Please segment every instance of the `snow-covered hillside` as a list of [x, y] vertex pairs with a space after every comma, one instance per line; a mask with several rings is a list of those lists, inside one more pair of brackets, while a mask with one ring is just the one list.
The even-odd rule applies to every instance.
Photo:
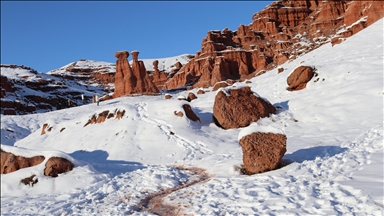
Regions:
[[[116, 72], [116, 67], [115, 63], [111, 63], [107, 62], [83, 59], [75, 62], [72, 62], [57, 69], [52, 70], [46, 73], [48, 74], [55, 75], [62, 75], [67, 74], [71, 72], [71, 70], [77, 71], [86, 70], [92, 70], [99, 73], [112, 73]], [[147, 71], [154, 71], [153, 65], [153, 61], [158, 60], [158, 68], [160, 71], [171, 72], [175, 67], [176, 62], [180, 62], [183, 66], [184, 65], [189, 62], [193, 55], [187, 54], [182, 54], [182, 55], [171, 57], [166, 58], [150, 59], [138, 59], [143, 62]], [[130, 64], [132, 65], [132, 60], [130, 60]]]
[[12, 111], [16, 114], [39, 113], [48, 112], [53, 110], [63, 108], [58, 104], [67, 104], [68, 99], [72, 105], [82, 104], [81, 95], [82, 93], [85, 98], [90, 98], [96, 93], [103, 94], [103, 89], [98, 85], [82, 85], [82, 84], [69, 79], [63, 79], [63, 77], [58, 77], [43, 73], [40, 73], [28, 67], [12, 65], [1, 65], [2, 88], [1, 105], [1, 114]]
[[[206, 215], [383, 215], [384, 208], [383, 183], [383, 91], [383, 18], [337, 45], [327, 44], [293, 61], [283, 64], [284, 72], [278, 73], [276, 69], [249, 80], [253, 83], [235, 83], [236, 86], [248, 85], [261, 96], [269, 100], [278, 110], [276, 114], [259, 120], [255, 125], [272, 127], [284, 132], [287, 137], [287, 151], [283, 159], [289, 164], [281, 169], [250, 176], [240, 174], [238, 168], [242, 163], [242, 152], [237, 140], [250, 128], [223, 130], [213, 123], [212, 110], [216, 92], [207, 92], [189, 103], [201, 120], [199, 124], [173, 115], [174, 111], [179, 111], [184, 101], [177, 100], [178, 96], [188, 96], [186, 91], [172, 93], [173, 99], [165, 100], [164, 95], [156, 96], [123, 97], [102, 102], [99, 106], [92, 104], [45, 113], [21, 116], [1, 116], [1, 149], [24, 156], [43, 155], [47, 156], [57, 155], [67, 158], [76, 165], [73, 170], [56, 178], [43, 176], [44, 164], [1, 175], [1, 215], [138, 215], [149, 212]], [[288, 75], [299, 65], [316, 66], [319, 80], [311, 80], [303, 90], [291, 92], [286, 90]], [[120, 109], [126, 111], [122, 119], [109, 119], [101, 123], [84, 126], [91, 117], [106, 110], [113, 112]], [[20, 184], [20, 180], [33, 174], [40, 180], [33, 187]], [[53, 129], [45, 135], [41, 135], [41, 126], [47, 122]], [[206, 168], [207, 176], [201, 173], [189, 167]]]

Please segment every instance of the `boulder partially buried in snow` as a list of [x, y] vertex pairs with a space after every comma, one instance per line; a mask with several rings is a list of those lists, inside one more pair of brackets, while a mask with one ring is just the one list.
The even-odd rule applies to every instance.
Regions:
[[187, 101], [189, 101], [189, 102], [195, 99], [197, 99], [197, 97], [193, 92], [189, 92], [188, 94]]
[[[193, 121], [197, 122], [201, 122], [199, 117], [194, 113], [190, 105], [188, 104], [183, 104], [182, 107], [187, 118]], [[177, 116], [182, 117], [184, 116], [183, 112], [179, 111], [174, 111], [174, 114]]]
[[246, 86], [238, 88], [233, 88], [229, 87], [221, 90], [216, 94], [213, 110], [213, 117], [216, 125], [225, 129], [245, 127], [249, 125], [253, 122], [255, 122], [261, 118], [269, 116], [271, 114], [275, 113], [276, 109], [270, 102], [264, 99], [259, 96], [254, 92], [252, 92], [250, 86]]
[[1, 149], [0, 151], [1, 153], [1, 162], [0, 173], [3, 174], [11, 173], [20, 169], [26, 168], [37, 165], [41, 163], [45, 160], [45, 156], [36, 156], [28, 158], [26, 157], [21, 156], [17, 156], [12, 153], [6, 152]]
[[59, 174], [71, 171], [73, 169], [74, 165], [68, 160], [64, 158], [58, 157], [51, 157], [47, 162], [45, 166], [44, 173], [45, 176], [58, 177], [58, 173]]
[[189, 119], [196, 122], [200, 122], [200, 118], [194, 113], [190, 105], [189, 104], [185, 104], [182, 106], [187, 117]]
[[276, 169], [280, 166], [280, 162], [286, 151], [286, 135], [279, 133], [275, 131], [263, 130], [257, 131], [243, 136], [239, 136], [239, 143], [242, 148], [243, 156], [243, 161], [246, 174], [253, 174], [265, 172]]
[[286, 89], [290, 91], [300, 90], [305, 88], [307, 83], [311, 80], [314, 75], [313, 68], [308, 66], [299, 66], [291, 73], [287, 79], [287, 83], [289, 87]]

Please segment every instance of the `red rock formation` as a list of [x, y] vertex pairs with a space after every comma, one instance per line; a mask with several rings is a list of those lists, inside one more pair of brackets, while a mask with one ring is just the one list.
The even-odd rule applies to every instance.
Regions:
[[200, 122], [200, 118], [194, 113], [190, 105], [189, 104], [185, 104], [182, 106], [187, 117], [189, 119], [196, 122], [196, 121], [199, 122]]
[[[15, 90], [12, 82], [8, 81], [8, 78], [4, 76], [1, 75], [0, 78], [1, 89], [4, 89], [5, 92], [14, 92]], [[2, 97], [3, 99], [3, 96]]]
[[179, 117], [183, 117], [185, 115], [180, 111], [174, 111], [174, 114]]
[[[191, 86], [195, 88], [212, 86], [216, 83], [227, 79], [244, 80], [260, 74], [264, 71], [269, 70], [299, 55], [309, 52], [327, 42], [333, 37], [345, 38], [350, 36], [383, 17], [383, 1], [320, 1], [316, 0], [298, 1], [281, 0], [274, 2], [263, 10], [253, 15], [253, 22], [246, 26], [241, 24], [235, 32], [225, 29], [221, 31], [210, 31], [202, 41], [201, 51], [197, 52], [194, 58], [184, 66], [165, 83], [165, 88], [170, 90], [184, 86]], [[331, 43], [336, 44], [344, 41], [335, 39]], [[345, 31], [341, 31], [344, 25], [349, 26]], [[340, 35], [335, 35], [338, 31]], [[367, 17], [366, 21], [362, 18]]]
[[71, 171], [73, 169], [74, 165], [68, 160], [64, 158], [58, 157], [50, 157], [45, 166], [44, 173], [45, 176], [58, 177], [58, 173], [59, 174]]
[[1, 149], [0, 151], [1, 153], [1, 163], [0, 172], [1, 174], [5, 174], [16, 171], [20, 169], [29, 167], [37, 165], [41, 163], [45, 160], [45, 156], [36, 156], [29, 158], [28, 158], [21, 156], [16, 156], [12, 153], [6, 152]]
[[286, 151], [286, 136], [282, 134], [256, 132], [243, 137], [239, 142], [240, 146], [242, 147], [244, 168], [245, 168], [247, 174], [253, 174], [265, 172], [276, 169], [280, 165], [280, 161], [284, 155]]
[[205, 94], [205, 91], [201, 89], [199, 89], [197, 93], [198, 94]]
[[132, 64], [132, 68], [131, 68], [127, 59], [129, 55], [127, 51], [121, 52], [116, 52], [114, 57], [118, 58], [116, 65], [115, 85], [114, 98], [126, 95], [137, 94], [155, 94], [159, 93], [159, 91], [155, 84], [151, 81], [148, 75], [143, 62], [138, 60], [138, 56], [139, 52], [135, 51], [131, 52], [133, 60]]
[[225, 81], [220, 81], [222, 82], [217, 82], [214, 86], [212, 91], [216, 91], [220, 88], [226, 87], [230, 85]]
[[170, 74], [163, 71], [159, 71], [158, 66], [158, 60], [155, 60], [153, 63], [153, 65], [154, 71], [147, 71], [150, 79], [156, 86], [159, 90], [163, 90], [164, 88], [164, 84], [167, 80]]
[[288, 76], [287, 81], [288, 86], [290, 86], [286, 89], [290, 91], [300, 90], [305, 88], [307, 83], [311, 80], [314, 75], [313, 68], [308, 66], [299, 66]]
[[172, 95], [168, 94], [166, 94], [165, 97], [165, 99], [171, 99], [172, 97]]
[[52, 129], [52, 127], [48, 127], [50, 126], [46, 123], [45, 123], [42, 128], [41, 136], [42, 135], [46, 134], [46, 133], [45, 129], [46, 131], [46, 128], [49, 133]]
[[109, 112], [108, 110], [104, 111], [103, 112], [96, 115], [96, 114], [93, 115], [83, 127], [85, 127], [90, 124], [95, 124], [104, 122], [107, 119], [113, 118], [115, 115], [115, 119], [119, 120], [120, 119], [124, 116], [125, 112], [125, 110], [121, 111], [117, 109], [113, 112]]
[[267, 101], [255, 95], [256, 94], [250, 90], [252, 89], [248, 86], [237, 89], [226, 88], [225, 91], [219, 91], [216, 95], [213, 110], [213, 117], [215, 121], [216, 125], [225, 129], [245, 127], [249, 125], [253, 122], [257, 121], [261, 118], [269, 116], [271, 114], [275, 113], [276, 110], [274, 106]]
[[178, 71], [182, 66], [183, 65], [179, 62], [176, 62], [174, 66], [175, 66]]
[[189, 92], [188, 94], [187, 101], [189, 101], [189, 102], [195, 99], [197, 99], [197, 97], [193, 92]]

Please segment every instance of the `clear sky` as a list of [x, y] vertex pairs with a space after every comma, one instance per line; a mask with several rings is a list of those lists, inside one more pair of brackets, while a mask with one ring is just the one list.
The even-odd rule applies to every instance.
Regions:
[[268, 6], [273, 1], [154, 1], [19, 1], [1, 1], [1, 63], [23, 65], [33, 68], [40, 72], [47, 72], [78, 60], [83, 59], [111, 62], [115, 62], [114, 52], [122, 50], [132, 51], [137, 49], [140, 53], [139, 59], [160, 58], [170, 57], [185, 54], [194, 54], [201, 49], [201, 42], [209, 30], [222, 30], [226, 27], [231, 30], [236, 30], [240, 24], [247, 25], [252, 22], [252, 15]]

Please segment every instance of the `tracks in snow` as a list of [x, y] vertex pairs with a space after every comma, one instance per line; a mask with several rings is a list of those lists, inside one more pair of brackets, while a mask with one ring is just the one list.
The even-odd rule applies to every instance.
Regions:
[[192, 141], [177, 134], [171, 134], [172, 130], [172, 125], [168, 124], [164, 121], [149, 117], [146, 112], [147, 110], [147, 102], [141, 102], [135, 105], [137, 112], [137, 117], [141, 120], [150, 124], [156, 125], [159, 129], [170, 141], [174, 142], [180, 146], [182, 146], [185, 148], [186, 154], [183, 160], [189, 160], [189, 161], [193, 160], [198, 159], [198, 155], [212, 154], [212, 151], [208, 148], [206, 146], [203, 142], [199, 141]]
[[[299, 163], [293, 163], [283, 169], [247, 177], [219, 178], [215, 178], [205, 184], [179, 190], [164, 198], [170, 204], [182, 203], [190, 205], [190, 209], [183, 211], [187, 214], [217, 215], [256, 214], [262, 215], [268, 214], [285, 215], [287, 209], [292, 209], [292, 214], [303, 215], [336, 215], [343, 214], [382, 215], [384, 209], [380, 204], [376, 203], [372, 197], [365, 192], [343, 183], [353, 178], [353, 172], [358, 172], [362, 166], [370, 163], [369, 157], [373, 153], [383, 149], [382, 143], [383, 137], [382, 126], [366, 131], [353, 141], [342, 144], [347, 150], [332, 156], [319, 157]], [[184, 194], [193, 194], [188, 196]], [[235, 190], [229, 188], [237, 188]]]

